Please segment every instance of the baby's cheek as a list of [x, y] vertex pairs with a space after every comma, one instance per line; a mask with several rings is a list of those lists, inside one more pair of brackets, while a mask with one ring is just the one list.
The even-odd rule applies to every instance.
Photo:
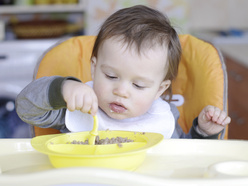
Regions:
[[98, 83], [99, 84], [95, 84], [93, 88], [95, 93], [99, 99], [99, 96], [103, 96], [102, 95], [105, 91], [104, 86], [102, 86], [102, 85]]
[[140, 100], [136, 100], [134, 103], [134, 107], [135, 107], [134, 109], [137, 116], [143, 115], [144, 114], [150, 109], [151, 105], [151, 103], [146, 101], [147, 100], [142, 99]]

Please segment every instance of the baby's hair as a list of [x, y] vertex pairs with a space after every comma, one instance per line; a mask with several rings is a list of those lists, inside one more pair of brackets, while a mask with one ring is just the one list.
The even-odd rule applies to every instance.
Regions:
[[[175, 30], [171, 25], [170, 20], [164, 15], [158, 11], [142, 5], [139, 5], [127, 8], [119, 10], [113, 14], [105, 21], [101, 27], [96, 39], [93, 49], [91, 57], [97, 57], [99, 49], [107, 39], [112, 38], [120, 38], [124, 44], [135, 46], [139, 54], [140, 54], [142, 50], [151, 48], [158, 45], [165, 46], [168, 50], [167, 58], [169, 59], [165, 59], [165, 63], [168, 60], [168, 70], [164, 79], [172, 81], [177, 76], [178, 66], [180, 60], [181, 54], [181, 47], [179, 39], [177, 34]], [[172, 90], [171, 85], [166, 92], [169, 96], [169, 101], [171, 100], [172, 94]]]

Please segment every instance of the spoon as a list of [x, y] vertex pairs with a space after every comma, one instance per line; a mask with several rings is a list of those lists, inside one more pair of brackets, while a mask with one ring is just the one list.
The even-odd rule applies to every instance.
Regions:
[[93, 125], [93, 129], [90, 131], [89, 144], [90, 145], [95, 145], [95, 139], [98, 134], [98, 119], [96, 114], [95, 116], [93, 116], [94, 121]]

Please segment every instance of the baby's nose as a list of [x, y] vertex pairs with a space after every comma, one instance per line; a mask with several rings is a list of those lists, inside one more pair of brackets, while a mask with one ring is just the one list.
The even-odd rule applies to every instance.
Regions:
[[113, 90], [113, 94], [124, 98], [128, 98], [129, 96], [128, 85], [125, 85], [125, 83], [121, 83], [117, 85]]

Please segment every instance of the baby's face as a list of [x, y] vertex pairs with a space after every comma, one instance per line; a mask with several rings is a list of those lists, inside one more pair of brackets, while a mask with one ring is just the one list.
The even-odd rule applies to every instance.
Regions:
[[116, 119], [123, 119], [140, 116], [148, 111], [154, 100], [158, 98], [170, 85], [170, 81], [168, 80], [164, 81], [166, 66], [167, 53], [164, 48], [158, 46], [153, 49], [148, 49], [140, 54], [139, 55], [134, 47], [128, 48], [116, 39], [107, 39], [98, 52], [98, 57], [92, 59], [92, 73], [94, 84], [94, 90], [98, 98], [99, 107], [110, 117]]

